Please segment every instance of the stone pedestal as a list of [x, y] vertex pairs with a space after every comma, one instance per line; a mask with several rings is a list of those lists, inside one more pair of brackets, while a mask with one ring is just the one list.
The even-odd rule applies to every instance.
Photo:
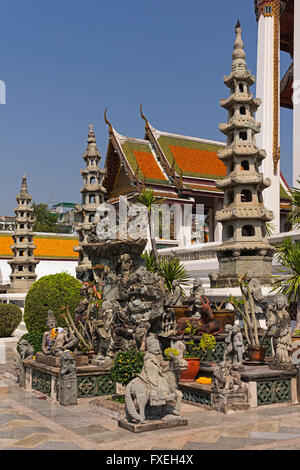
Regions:
[[227, 413], [244, 410], [248, 409], [250, 407], [248, 399], [248, 391], [247, 388], [236, 391], [212, 391], [211, 396], [211, 406], [214, 410], [222, 412]]
[[70, 377], [68, 376], [63, 377], [59, 377], [58, 382], [58, 390], [57, 399], [60, 404], [65, 406], [68, 405], [76, 405], [77, 403], [77, 379], [76, 374], [75, 374]]
[[185, 426], [189, 423], [186, 419], [179, 417], [173, 417], [169, 419], [157, 420], [152, 420], [142, 424], [140, 423], [129, 423], [127, 420], [123, 419], [118, 420], [118, 425], [123, 428], [135, 433], [165, 429], [169, 429], [175, 427], [181, 426]]
[[[60, 362], [61, 358], [55, 356], [43, 354], [42, 352], [37, 352], [36, 355], [36, 362], [39, 363], [44, 364], [51, 367], [60, 367]], [[89, 364], [89, 360], [87, 356], [79, 356], [74, 355], [75, 362], [76, 366], [84, 366]]]

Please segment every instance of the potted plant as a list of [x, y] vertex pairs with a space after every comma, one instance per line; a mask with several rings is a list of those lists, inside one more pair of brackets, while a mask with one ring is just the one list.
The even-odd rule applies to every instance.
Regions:
[[264, 334], [259, 337], [258, 332], [257, 320], [256, 318], [254, 301], [248, 283], [245, 279], [246, 275], [238, 278], [239, 285], [243, 299], [239, 300], [231, 295], [228, 300], [240, 314], [244, 323], [244, 334], [248, 344], [247, 353], [250, 361], [257, 362], [263, 362], [265, 358], [266, 350], [263, 345], [269, 329], [265, 330]]
[[195, 337], [197, 333], [197, 327], [192, 324], [192, 323], [188, 321], [186, 322], [185, 335], [189, 335], [189, 341], [185, 341], [186, 348], [186, 352], [183, 356], [188, 363], [188, 367], [186, 370], [182, 371], [180, 380], [183, 381], [192, 382], [196, 379], [200, 369], [200, 359], [199, 355], [200, 351], [204, 350], [205, 351], [214, 349], [216, 344], [216, 340], [214, 336], [209, 334], [202, 334], [199, 341], [197, 346], [195, 342]]
[[235, 314], [234, 310], [229, 309], [223, 306], [229, 303], [229, 298], [225, 298], [220, 304], [215, 303], [213, 308], [212, 309], [213, 314], [215, 319], [218, 319], [225, 328], [225, 324], [229, 324], [234, 325], [235, 321]]

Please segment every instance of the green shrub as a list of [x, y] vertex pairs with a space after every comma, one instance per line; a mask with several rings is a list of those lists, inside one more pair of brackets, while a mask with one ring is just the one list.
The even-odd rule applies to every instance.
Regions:
[[0, 337], [10, 337], [19, 324], [22, 320], [22, 311], [17, 305], [13, 304], [6, 304], [0, 303]]
[[48, 315], [48, 311], [52, 310], [57, 322], [57, 326], [63, 327], [67, 326], [64, 320], [61, 316], [60, 308], [64, 306], [68, 306], [72, 316], [79, 303], [80, 299], [81, 283], [72, 276], [66, 273], [59, 273], [57, 274], [44, 276], [37, 281], [33, 283], [26, 296], [24, 314], [24, 319], [28, 332], [37, 331], [46, 331], [46, 320]]
[[19, 343], [22, 339], [26, 339], [30, 345], [34, 348], [34, 353], [38, 352], [42, 350], [42, 340], [44, 332], [40, 331], [33, 331], [23, 335], [19, 340], [17, 346], [17, 350], [19, 354]]
[[144, 354], [138, 351], [134, 350], [130, 350], [128, 351], [121, 351], [116, 354], [114, 361], [114, 366], [111, 372], [112, 378], [115, 382], [120, 383], [123, 385], [126, 385], [141, 372], [143, 365], [143, 360]]

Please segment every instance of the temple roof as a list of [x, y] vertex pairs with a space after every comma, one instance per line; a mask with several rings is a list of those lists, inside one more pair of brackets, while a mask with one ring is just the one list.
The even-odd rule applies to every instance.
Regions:
[[[223, 197], [223, 191], [216, 187], [216, 182], [226, 177], [226, 166], [218, 156], [218, 151], [223, 151], [227, 145], [223, 142], [215, 141], [158, 130], [152, 126], [142, 113], [143, 118], [146, 122], [144, 139], [127, 137], [116, 131], [110, 123], [106, 121], [109, 125], [109, 141], [105, 165], [106, 169], [106, 177], [104, 183], [110, 201], [117, 200], [119, 195], [134, 195], [137, 183], [142, 183], [156, 191], [163, 191], [168, 198], [178, 198], [178, 189], [180, 197], [199, 195], [219, 197]], [[289, 187], [285, 181], [281, 185], [281, 198], [286, 199]]]

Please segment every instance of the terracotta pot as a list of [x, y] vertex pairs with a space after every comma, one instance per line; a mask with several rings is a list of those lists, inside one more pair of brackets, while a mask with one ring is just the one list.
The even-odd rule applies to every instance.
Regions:
[[176, 322], [179, 318], [183, 317], [187, 317], [188, 315], [188, 305], [184, 305], [182, 306], [171, 306], [171, 307], [175, 312], [175, 318]]
[[248, 354], [249, 360], [253, 362], [264, 362], [266, 351], [266, 349], [265, 348], [255, 349], [249, 348], [247, 352]]
[[184, 359], [188, 364], [188, 368], [181, 373], [180, 381], [188, 382], [192, 382], [196, 379], [200, 369], [200, 359], [198, 358], [184, 358]]
[[219, 320], [223, 327], [228, 324], [233, 325], [234, 325], [235, 321], [235, 313], [233, 310], [225, 309], [221, 309], [220, 311], [214, 310], [213, 309], [213, 314], [215, 319]]

